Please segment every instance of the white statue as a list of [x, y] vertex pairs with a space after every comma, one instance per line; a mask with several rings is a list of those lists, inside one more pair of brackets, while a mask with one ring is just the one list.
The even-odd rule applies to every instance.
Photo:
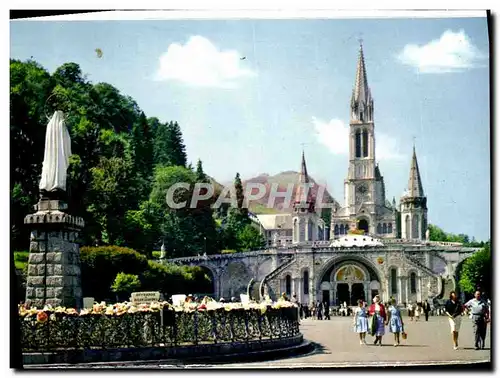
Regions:
[[430, 239], [430, 231], [431, 230], [427, 229], [425, 235], [426, 241], [429, 241]]
[[165, 245], [163, 244], [161, 245], [160, 254], [160, 259], [165, 259], [166, 257], [166, 252]]
[[70, 136], [64, 121], [64, 113], [61, 111], [55, 111], [47, 127], [46, 132], [44, 158], [41, 179], [39, 186], [40, 191], [51, 192], [59, 190], [66, 191], [66, 185], [67, 171], [69, 164], [69, 158], [71, 154], [71, 145]]

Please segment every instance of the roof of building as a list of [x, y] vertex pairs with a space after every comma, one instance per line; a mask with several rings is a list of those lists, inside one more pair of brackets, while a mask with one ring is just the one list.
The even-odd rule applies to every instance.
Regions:
[[282, 229], [292, 229], [292, 214], [262, 214], [260, 215], [256, 215], [257, 219], [265, 230]]

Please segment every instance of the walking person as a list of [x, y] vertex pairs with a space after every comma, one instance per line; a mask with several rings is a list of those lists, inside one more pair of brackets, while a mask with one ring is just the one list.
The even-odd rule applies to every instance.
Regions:
[[324, 303], [323, 307], [324, 311], [325, 320], [330, 320], [330, 310], [328, 302], [324, 302]]
[[487, 323], [489, 320], [489, 307], [486, 301], [481, 297], [481, 293], [476, 290], [474, 298], [468, 301], [464, 306], [471, 311], [471, 316], [473, 323], [473, 327], [475, 339], [475, 350], [484, 349], [485, 345], [485, 341], [487, 328]]
[[413, 305], [411, 301], [409, 301], [407, 308], [408, 312], [408, 316], [410, 319], [410, 321], [413, 321]]
[[428, 321], [429, 315], [431, 309], [428, 300], [425, 300], [422, 307], [425, 317], [425, 321]]
[[450, 294], [449, 299], [446, 303], [445, 308], [445, 312], [449, 319], [450, 328], [451, 328], [453, 342], [455, 351], [458, 349], [458, 339], [461, 323], [461, 319], [463, 308], [459, 301], [455, 291], [451, 291]]
[[422, 312], [421, 304], [419, 302], [417, 303], [416, 303], [414, 311], [415, 321], [417, 322], [419, 320], [421, 312]]
[[392, 299], [387, 312], [388, 316], [388, 319], [386, 323], [389, 327], [390, 332], [394, 334], [394, 346], [396, 347], [400, 345], [400, 334], [404, 331], [403, 327], [404, 325], [401, 313], [399, 308], [397, 308], [395, 299]]
[[318, 301], [317, 304], [316, 310], [317, 312], [317, 319], [319, 320], [323, 320], [323, 307], [322, 303]]
[[382, 345], [382, 338], [385, 333], [385, 329], [386, 313], [385, 308], [381, 302], [380, 304], [380, 298], [378, 294], [373, 298], [373, 302], [369, 308], [369, 313], [372, 317], [370, 323], [371, 335], [375, 337], [374, 345]]
[[360, 345], [366, 345], [366, 334], [368, 331], [368, 312], [366, 308], [363, 304], [363, 300], [359, 299], [358, 302], [358, 307], [355, 309], [353, 319], [353, 324], [355, 332], [359, 334]]

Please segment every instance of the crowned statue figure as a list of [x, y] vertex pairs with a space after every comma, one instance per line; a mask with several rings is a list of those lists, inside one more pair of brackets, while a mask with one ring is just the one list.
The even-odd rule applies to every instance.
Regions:
[[65, 124], [64, 115], [62, 111], [56, 110], [48, 124], [46, 131], [44, 156], [41, 179], [39, 186], [42, 198], [51, 199], [58, 199], [66, 190], [67, 171], [69, 164], [69, 158], [71, 154], [71, 145], [70, 136]]

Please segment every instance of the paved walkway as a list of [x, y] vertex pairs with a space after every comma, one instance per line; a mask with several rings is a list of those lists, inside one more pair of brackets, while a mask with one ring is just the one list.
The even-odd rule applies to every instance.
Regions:
[[[373, 346], [373, 337], [367, 336], [368, 345], [360, 345], [358, 335], [352, 331], [352, 319], [348, 317], [335, 317], [330, 320], [303, 320], [300, 327], [305, 339], [316, 344], [316, 349], [309, 354], [265, 362], [245, 363], [215, 364], [211, 365], [184, 363], [177, 361], [152, 362], [145, 364], [129, 363], [117, 364], [124, 366], [119, 366], [103, 363], [95, 368], [114, 368], [118, 367], [158, 369], [189, 368], [291, 368], [328, 367], [384, 366], [396, 366], [457, 364], [487, 362], [491, 361], [490, 340], [490, 328], [488, 328], [485, 350], [474, 350], [472, 324], [469, 318], [463, 317], [458, 350], [453, 349], [449, 324], [446, 317], [430, 317], [428, 321], [411, 322], [405, 318], [405, 328], [408, 334], [408, 340], [402, 340], [402, 344], [398, 347], [393, 347], [393, 335], [387, 332], [384, 337], [382, 346]], [[86, 368], [85, 364], [73, 366], [53, 366], [40, 368]]]
[[440, 364], [444, 362], [454, 364], [491, 361], [490, 340], [490, 327], [488, 327], [485, 350], [474, 350], [472, 324], [469, 318], [463, 318], [459, 340], [459, 349], [454, 351], [447, 317], [436, 316], [429, 318], [429, 322], [422, 321], [414, 322], [404, 319], [408, 338], [398, 347], [393, 347], [393, 335], [388, 333], [384, 336], [382, 347], [370, 345], [373, 341], [372, 336], [367, 336], [368, 345], [360, 345], [358, 335], [353, 333], [351, 325], [352, 319], [347, 317], [335, 317], [330, 320], [302, 320], [301, 329], [305, 339], [318, 344], [317, 350], [307, 355], [266, 362], [239, 364], [229, 364], [217, 366], [231, 368], [242, 367], [249, 368], [296, 367], [360, 366], [373, 365], [407, 365]]

